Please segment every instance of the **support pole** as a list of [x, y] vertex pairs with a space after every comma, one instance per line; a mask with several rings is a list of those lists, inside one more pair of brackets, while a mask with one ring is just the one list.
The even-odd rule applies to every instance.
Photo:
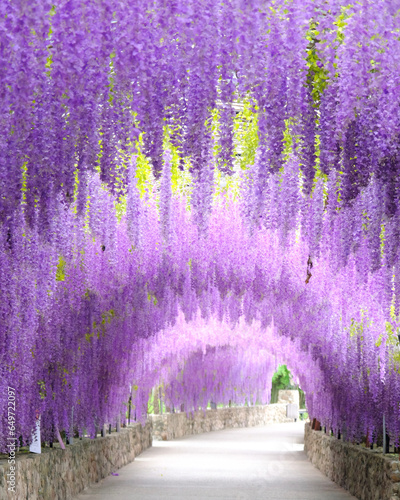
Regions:
[[383, 415], [383, 454], [387, 453], [386, 452], [386, 428], [385, 415]]
[[130, 395], [128, 406], [128, 425], [130, 424], [131, 414], [131, 409], [132, 399]]
[[72, 445], [74, 440], [74, 407], [72, 407], [71, 416], [70, 432], [68, 438], [67, 444], [68, 444]]

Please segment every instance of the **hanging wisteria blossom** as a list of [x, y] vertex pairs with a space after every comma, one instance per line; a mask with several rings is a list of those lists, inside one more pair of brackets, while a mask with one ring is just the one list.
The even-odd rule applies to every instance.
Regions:
[[287, 363], [304, 389], [310, 414], [337, 432], [346, 427], [348, 439], [379, 438], [384, 414], [391, 441], [400, 442], [400, 210], [400, 2], [379, 0], [349, 3], [336, 0], [249, 0], [136, 0], [129, 2], [110, 0], [0, 1], [0, 451], [6, 450], [7, 386], [17, 393], [15, 432], [27, 444], [39, 413], [44, 441], [54, 441], [62, 432], [94, 435], [103, 424], [124, 417], [130, 395], [139, 420], [145, 420], [151, 388], [162, 385], [168, 406], [183, 404], [188, 412], [213, 402], [268, 403], [272, 376], [279, 362]]

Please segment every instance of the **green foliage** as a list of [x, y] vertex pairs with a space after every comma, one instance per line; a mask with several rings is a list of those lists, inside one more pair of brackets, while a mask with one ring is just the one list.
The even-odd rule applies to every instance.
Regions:
[[40, 399], [42, 399], [42, 400], [46, 398], [47, 394], [45, 383], [43, 380], [39, 380], [38, 383], [39, 387], [39, 391]]
[[286, 365], [279, 365], [278, 369], [273, 376], [272, 381], [271, 398], [270, 403], [272, 404], [278, 401], [279, 390], [299, 390], [299, 408], [305, 408], [305, 396], [303, 391], [296, 385], [292, 385], [292, 376]]
[[[308, 412], [304, 412], [306, 413], [300, 414], [300, 420], [306, 421], [305, 420], [309, 419], [309, 415]], [[302, 408], [301, 404], [300, 407]]]
[[354, 13], [350, 13], [348, 12], [352, 5], [350, 4], [347, 6], [342, 6], [341, 9], [341, 13], [333, 24], [337, 27], [337, 35], [335, 41], [337, 44], [336, 49], [338, 45], [340, 45], [344, 40], [344, 31], [348, 23], [346, 21], [354, 15]]
[[[155, 387], [150, 394], [148, 401], [147, 408], [147, 413], [150, 414], [155, 414], [154, 410], [158, 405], [158, 414], [161, 414], [166, 413], [166, 406], [164, 402], [165, 395], [163, 391], [163, 385], [162, 385]], [[159, 398], [159, 393], [161, 389], [162, 403]]]
[[272, 381], [273, 385], [276, 385], [280, 390], [287, 389], [291, 384], [291, 374], [286, 365], [279, 365], [278, 369], [273, 376]]
[[292, 119], [285, 120], [284, 140], [283, 138], [284, 146], [283, 152], [284, 162], [288, 161], [289, 158], [292, 153], [293, 155], [294, 149], [294, 141], [293, 134], [291, 130], [293, 125], [294, 120]]
[[22, 178], [22, 189], [21, 187], [22, 193], [22, 205], [24, 205], [26, 204], [27, 184], [27, 173], [28, 167], [27, 169], [28, 161], [25, 161], [22, 166], [21, 168]]
[[318, 30], [318, 23], [312, 21], [309, 29], [306, 35], [306, 38], [309, 42], [307, 48], [307, 52], [306, 61], [308, 68], [307, 82], [311, 89], [311, 92], [315, 105], [318, 105], [322, 93], [327, 85], [328, 73], [321, 60], [318, 53], [317, 45], [321, 40], [317, 37], [321, 34]]
[[278, 400], [279, 390], [284, 390], [291, 387], [290, 383], [291, 377], [290, 371], [288, 370], [286, 365], [279, 365], [279, 366], [272, 379], [271, 399], [270, 403], [276, 403]]
[[[376, 346], [379, 347], [384, 343], [389, 348], [389, 352], [391, 357], [391, 367], [400, 374], [400, 327], [394, 326], [391, 322], [387, 321], [385, 323], [385, 333], [380, 335], [376, 342]], [[399, 319], [395, 314], [395, 307], [392, 303], [391, 310], [391, 320], [397, 323]]]
[[56, 281], [65, 281], [65, 269], [66, 263], [65, 259], [61, 256], [59, 256], [59, 260], [56, 271]]
[[250, 165], [254, 164], [256, 151], [259, 143], [258, 130], [258, 115], [257, 110], [254, 110], [250, 102], [244, 100], [243, 108], [236, 116], [234, 120], [235, 150], [235, 154], [237, 158], [240, 158], [240, 165], [241, 169], [246, 169]]
[[98, 322], [94, 319], [92, 326], [92, 331], [85, 334], [86, 341], [90, 343], [92, 339], [96, 334], [97, 338], [104, 337], [106, 333], [106, 329], [108, 324], [115, 318], [115, 311], [112, 309], [101, 314], [101, 320], [102, 321]]
[[178, 148], [173, 145], [170, 139], [171, 137], [172, 131], [169, 126], [165, 125], [164, 128], [164, 135], [163, 146], [164, 150], [168, 149], [171, 153], [171, 188], [173, 193], [180, 193], [187, 196], [190, 199], [192, 184], [192, 177], [189, 171], [190, 165], [189, 157], [183, 159], [184, 170], [179, 169], [181, 160]]
[[221, 150], [221, 146], [218, 140], [218, 138], [220, 131], [220, 112], [218, 108], [214, 108], [211, 112], [211, 118], [210, 129], [212, 134], [213, 142], [213, 154], [214, 158], [218, 158], [218, 156]]
[[154, 394], [151, 393], [148, 402], [147, 409], [147, 413], [150, 414], [154, 414]]

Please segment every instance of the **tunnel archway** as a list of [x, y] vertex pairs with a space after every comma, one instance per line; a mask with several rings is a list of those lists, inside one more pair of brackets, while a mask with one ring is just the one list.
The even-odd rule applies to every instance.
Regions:
[[[0, 198], [1, 395], [0, 446], [5, 450], [7, 432], [6, 396], [9, 386], [24, 396], [17, 407], [15, 432], [28, 444], [36, 417], [40, 413], [44, 440], [52, 441], [62, 431], [94, 434], [100, 426], [124, 413], [130, 386], [137, 385], [135, 405], [141, 409], [151, 387], [160, 380], [156, 367], [169, 365], [171, 383], [186, 366], [195, 382], [196, 356], [203, 351], [216, 361], [229, 351], [230, 383], [239, 376], [233, 362], [244, 365], [257, 389], [269, 369], [268, 352], [281, 349], [307, 392], [311, 415], [336, 430], [345, 425], [350, 437], [378, 431], [384, 414], [388, 431], [397, 443], [400, 435], [399, 316], [399, 73], [398, 11], [396, 2], [287, 2], [141, 1], [127, 5], [112, 0], [27, 3], [21, 0], [1, 5]], [[205, 330], [212, 324], [217, 338], [206, 343], [196, 332]], [[256, 364], [265, 350], [265, 364]]]

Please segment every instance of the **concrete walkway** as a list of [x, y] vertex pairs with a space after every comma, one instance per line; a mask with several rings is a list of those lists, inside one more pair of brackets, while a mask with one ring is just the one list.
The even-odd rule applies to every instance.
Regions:
[[304, 424], [278, 424], [262, 427], [223, 430], [184, 438], [167, 442], [154, 442], [153, 447], [147, 450], [132, 463], [117, 471], [119, 476], [110, 476], [78, 496], [76, 500], [142, 500], [185, 499], [268, 500], [346, 500], [355, 498], [329, 480], [310, 464], [303, 450], [303, 440]]

